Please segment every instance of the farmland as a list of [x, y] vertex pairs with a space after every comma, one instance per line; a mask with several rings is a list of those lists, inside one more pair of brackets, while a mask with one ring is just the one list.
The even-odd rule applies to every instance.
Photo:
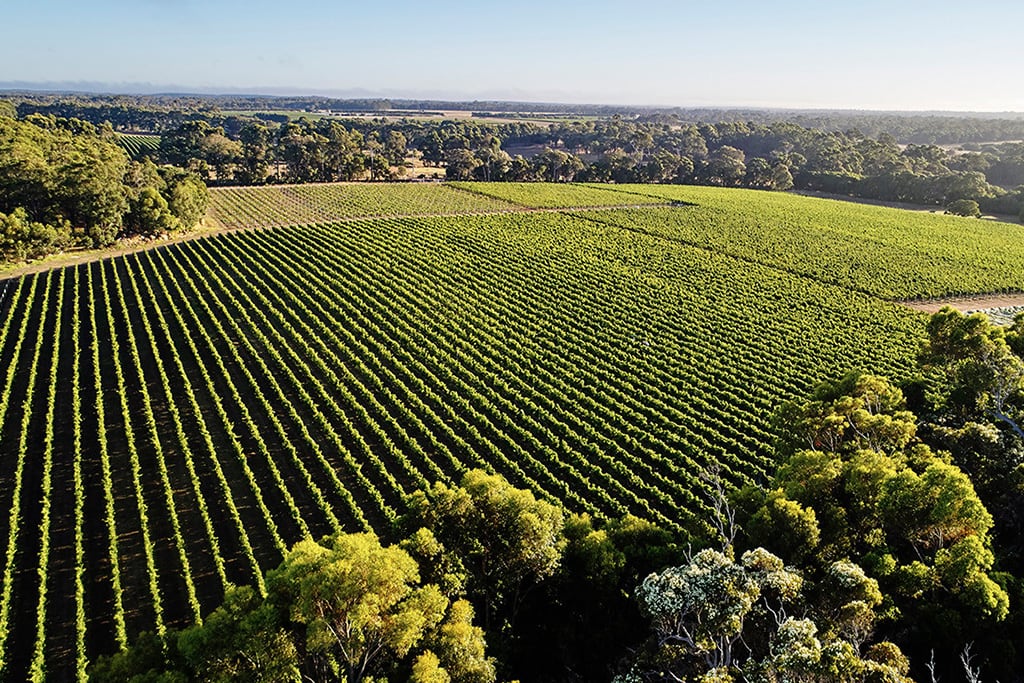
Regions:
[[719, 466], [730, 485], [759, 479], [770, 470], [771, 417], [780, 402], [855, 367], [903, 378], [922, 334], [922, 316], [886, 300], [943, 293], [1024, 288], [1014, 237], [982, 223], [790, 196], [705, 188], [484, 184], [337, 185], [212, 191], [212, 216], [225, 227], [255, 227], [0, 283], [0, 511], [0, 535], [6, 551], [0, 586], [0, 678], [80, 678], [87, 663], [147, 631], [159, 632], [200, 619], [215, 607], [229, 584], [261, 585], [261, 577], [295, 541], [343, 530], [375, 529], [385, 535], [408, 493], [435, 480], [454, 481], [466, 468], [486, 468], [574, 511], [610, 516], [632, 513], [674, 530], [700, 524], [708, 505], [702, 469]]
[[136, 134], [118, 133], [116, 139], [117, 143], [125, 150], [132, 159], [138, 159], [148, 155], [154, 157], [159, 147], [160, 136], [151, 134]]

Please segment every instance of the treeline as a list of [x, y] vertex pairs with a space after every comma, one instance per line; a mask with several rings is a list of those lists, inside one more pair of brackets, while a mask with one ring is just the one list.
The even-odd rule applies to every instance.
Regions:
[[[751, 120], [735, 120], [736, 112], [699, 110], [700, 117], [718, 115], [728, 118], [715, 123], [691, 123], [678, 113], [659, 112], [543, 125], [532, 121], [452, 120], [314, 117], [291, 120], [283, 115], [224, 116], [210, 103], [300, 105], [333, 104], [313, 98], [166, 98], [139, 100], [145, 111], [135, 113], [125, 101], [69, 100], [21, 102], [17, 112], [55, 111], [65, 115], [77, 112], [108, 122], [115, 128], [161, 132], [162, 142], [155, 161], [189, 169], [211, 184], [252, 184], [394, 179], [425, 174], [407, 170], [411, 161], [443, 169], [448, 179], [577, 181], [631, 183], [691, 183], [779, 190], [793, 189], [935, 206], [954, 206], [955, 211], [973, 213], [963, 202], [976, 202], [983, 212], [1018, 215], [1024, 208], [1024, 142], [970, 143], [962, 149], [947, 149], [934, 144], [904, 144], [889, 128], [908, 138], [915, 125], [936, 134], [927, 139], [985, 139], [1024, 136], [1024, 121], [975, 117], [789, 113], [791, 120], [776, 120], [777, 112], [745, 112]], [[839, 129], [840, 122], [860, 126]], [[152, 120], [142, 127], [142, 116]]]
[[342, 123], [335, 118], [301, 119], [280, 124], [252, 119], [233, 119], [220, 128], [203, 121], [189, 121], [162, 136], [160, 160], [187, 167], [215, 184], [293, 183], [404, 177], [408, 158], [414, 154], [423, 164], [444, 168], [447, 179], [498, 181], [573, 181], [629, 183], [689, 183], [780, 190], [796, 189], [900, 202], [940, 206], [973, 200], [986, 212], [1018, 215], [1024, 207], [1024, 142], [987, 145], [972, 151], [949, 151], [935, 145], [898, 145], [891, 136], [872, 138], [855, 131], [830, 133], [789, 123], [761, 124], [743, 123], [680, 125], [613, 119], [548, 125], [447, 120], [443, 122], [373, 119]]
[[458, 486], [439, 483], [411, 495], [385, 539], [357, 533], [299, 542], [266, 580], [263, 596], [248, 588], [229, 591], [224, 605], [189, 630], [141, 638], [135, 646], [94, 666], [94, 680], [321, 680], [483, 683], [513, 679], [536, 681], [801, 681], [1022, 680], [1024, 657], [1018, 643], [1024, 612], [1022, 532], [1024, 429], [1024, 316], [1006, 329], [946, 308], [931, 319], [916, 378], [901, 389], [880, 377], [854, 373], [819, 388], [812, 397], [786, 404], [777, 415], [776, 471], [769, 481], [729, 492], [715, 471], [704, 473], [711, 485], [705, 518], [676, 535], [632, 516], [613, 521], [572, 514], [481, 470], [466, 472]]
[[199, 177], [174, 166], [158, 166], [149, 160], [132, 161], [115, 140], [115, 135], [109, 125], [100, 128], [80, 120], [34, 115], [20, 121], [0, 111], [0, 257], [8, 261], [34, 258], [75, 246], [99, 247], [109, 245], [119, 236], [150, 234], [195, 226], [205, 214], [209, 196], [205, 185]]
[[[547, 114], [570, 116], [611, 118], [617, 116], [644, 122], [695, 124], [718, 122], [742, 122], [766, 125], [789, 121], [803, 127], [826, 131], [858, 130], [870, 137], [890, 135], [902, 144], [954, 144], [974, 142], [993, 142], [1024, 139], [1024, 113], [896, 112], [872, 111], [733, 108], [642, 107], [621, 105], [580, 104], [492, 101], [457, 101], [385, 98], [340, 98], [305, 96], [185, 95], [77, 95], [25, 92], [10, 93], [8, 97], [19, 102], [19, 114], [42, 113], [85, 119], [100, 125], [106, 119], [119, 128], [121, 123], [108, 115], [127, 118], [126, 110], [148, 110], [150, 114], [165, 113], [180, 117], [201, 113], [213, 120], [224, 110], [315, 112], [320, 111], [376, 113], [381, 115], [398, 110], [422, 112], [457, 111], [532, 116]], [[155, 133], [162, 128], [154, 127], [144, 130]]]

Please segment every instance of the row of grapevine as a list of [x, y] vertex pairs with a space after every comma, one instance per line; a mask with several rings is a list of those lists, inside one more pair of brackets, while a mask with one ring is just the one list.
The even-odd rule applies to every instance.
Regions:
[[225, 234], [12, 281], [0, 311], [0, 449], [0, 502], [12, 511], [0, 524], [7, 551], [0, 581], [0, 676], [11, 679], [84, 678], [89, 660], [123, 646], [142, 631], [160, 632], [205, 618], [231, 584], [262, 586], [262, 576], [296, 540], [342, 531], [390, 529], [407, 494], [436, 480], [455, 481], [467, 468], [487, 468], [575, 511], [618, 516], [629, 512], [678, 530], [699, 522], [707, 505], [702, 470], [717, 465], [734, 485], [759, 476], [769, 468], [770, 414], [779, 401], [868, 357], [876, 370], [900, 373], [911, 356], [921, 318], [870, 297], [720, 254], [574, 214], [507, 212], [482, 217], [468, 211], [451, 217], [364, 219]]
[[485, 197], [490, 197], [510, 202], [520, 206], [536, 208], [609, 207], [614, 206], [649, 205], [666, 203], [665, 199], [641, 192], [622, 191], [620, 186], [596, 184], [592, 185], [557, 183], [513, 182], [492, 183], [488, 182], [451, 182], [451, 186]]
[[159, 145], [161, 139], [159, 135], [146, 134], [131, 134], [119, 133], [116, 137], [116, 141], [127, 153], [133, 159], [140, 159], [146, 156], [155, 156], [159, 149]]
[[[710, 220], [709, 212], [697, 206], [636, 211], [595, 212], [592, 219], [649, 235], [691, 245], [889, 299], [906, 299], [955, 295], [971, 292], [1024, 291], [1024, 226], [914, 213], [884, 231], [877, 230], [878, 220], [851, 221], [850, 215], [828, 217], [826, 210], [813, 214], [788, 212], [785, 203], [773, 210], [772, 202], [758, 208], [763, 215], [757, 218], [741, 210], [730, 211], [728, 219]], [[836, 202], [817, 201], [827, 209]], [[857, 207], [862, 210], [878, 211], [878, 207]], [[857, 225], [872, 226], [870, 231]]]
[[502, 200], [456, 189], [448, 185], [433, 183], [406, 183], [385, 185], [352, 183], [334, 183], [288, 186], [211, 188], [211, 214], [218, 223], [228, 228], [251, 227], [264, 227], [339, 220], [348, 218], [402, 215], [441, 215], [471, 213], [492, 213], [521, 209], [515, 205]]

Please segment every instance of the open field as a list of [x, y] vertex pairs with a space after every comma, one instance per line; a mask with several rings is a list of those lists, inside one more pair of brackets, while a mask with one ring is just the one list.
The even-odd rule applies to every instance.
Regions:
[[0, 281], [0, 499], [0, 537], [7, 551], [0, 581], [0, 679], [24, 680], [33, 670], [51, 678], [76, 678], [87, 662], [144, 632], [184, 625], [211, 612], [230, 583], [253, 583], [297, 540], [342, 529], [387, 532], [407, 493], [436, 480], [454, 481], [466, 468], [484, 467], [576, 511], [615, 516], [629, 512], [677, 530], [702, 523], [708, 503], [701, 470], [718, 465], [732, 485], [759, 479], [770, 470], [771, 416], [780, 403], [854, 367], [905, 378], [923, 331], [924, 316], [885, 299], [961, 287], [985, 291], [1022, 287], [1021, 248], [986, 223], [769, 193], [687, 187], [472, 184], [281, 186], [212, 192], [214, 215], [226, 226], [244, 228], [107, 259]]

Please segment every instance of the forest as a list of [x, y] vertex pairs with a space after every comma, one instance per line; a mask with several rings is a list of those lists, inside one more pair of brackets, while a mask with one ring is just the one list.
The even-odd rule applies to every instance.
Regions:
[[[1018, 216], [1024, 207], [1024, 120], [989, 116], [839, 112], [585, 108], [548, 107], [563, 116], [577, 116], [549, 123], [530, 120], [544, 105], [521, 106], [503, 114], [501, 106], [471, 118], [414, 117], [456, 104], [443, 102], [339, 101], [312, 98], [92, 97], [8, 97], [20, 117], [35, 114], [78, 118], [128, 133], [160, 134], [158, 152], [142, 151], [159, 164], [173, 164], [198, 174], [211, 185], [414, 179], [427, 167], [443, 168], [447, 179], [460, 180], [707, 184], [781, 190], [798, 190], [942, 207], [967, 216], [981, 212]], [[377, 116], [342, 117], [330, 112], [381, 113]]]
[[21, 121], [13, 116], [13, 110], [0, 107], [0, 259], [11, 261], [30, 259], [73, 248], [109, 246], [119, 237], [159, 234], [170, 230], [189, 229], [196, 225], [206, 212], [209, 195], [200, 176], [168, 164], [157, 165], [150, 160], [133, 161], [119, 144], [109, 123], [98, 127], [86, 121], [34, 114]]

